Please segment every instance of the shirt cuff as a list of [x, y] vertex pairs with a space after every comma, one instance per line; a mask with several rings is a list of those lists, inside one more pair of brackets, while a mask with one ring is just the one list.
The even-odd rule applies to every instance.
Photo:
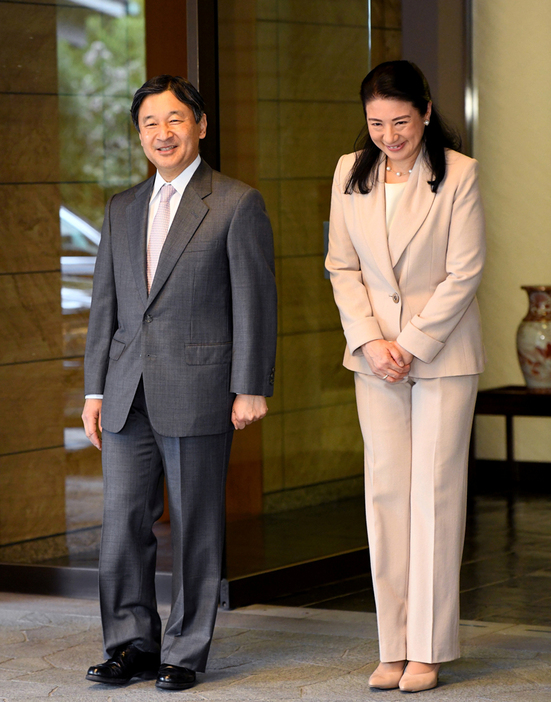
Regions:
[[103, 399], [103, 395], [101, 394], [88, 394], [90, 395], [85, 395], [85, 399]]

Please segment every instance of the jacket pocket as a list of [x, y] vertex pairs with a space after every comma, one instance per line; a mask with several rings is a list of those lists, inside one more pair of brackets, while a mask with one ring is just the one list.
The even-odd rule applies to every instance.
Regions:
[[223, 342], [225, 343], [202, 344], [185, 344], [185, 360], [188, 365], [203, 365], [226, 364], [231, 363], [232, 355], [232, 342]]
[[198, 238], [197, 240], [193, 237], [185, 249], [185, 253], [197, 252], [214, 250], [218, 248], [222, 245], [222, 241], [219, 239], [204, 239]]
[[112, 339], [109, 352], [109, 358], [113, 360], [118, 360], [120, 357], [126, 346], [126, 344], [116, 339]]

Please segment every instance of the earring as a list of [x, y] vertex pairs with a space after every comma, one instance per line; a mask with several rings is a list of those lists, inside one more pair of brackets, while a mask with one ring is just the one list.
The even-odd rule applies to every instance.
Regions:
[[429, 124], [429, 120], [425, 120], [424, 123], [425, 126], [428, 126]]

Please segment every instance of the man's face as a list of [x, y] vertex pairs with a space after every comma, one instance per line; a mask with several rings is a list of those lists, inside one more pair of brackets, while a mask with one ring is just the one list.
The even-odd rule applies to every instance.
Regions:
[[199, 152], [199, 141], [205, 137], [207, 124], [206, 115], [203, 115], [197, 124], [192, 110], [178, 99], [170, 90], [145, 97], [140, 107], [138, 117], [140, 141], [146, 156], [156, 167], [165, 181], [170, 182], [195, 160]]

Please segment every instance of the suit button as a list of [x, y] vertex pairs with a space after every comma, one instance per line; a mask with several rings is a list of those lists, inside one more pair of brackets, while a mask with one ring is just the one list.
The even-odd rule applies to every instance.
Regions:
[[271, 371], [269, 379], [269, 383], [270, 385], [274, 385], [275, 375], [275, 368], [272, 368]]
[[394, 303], [399, 303], [400, 301], [400, 297], [397, 292], [392, 295], [392, 299]]
[[149, 314], [145, 316], [144, 321], [146, 323], [151, 323], [153, 321], [153, 317]]

